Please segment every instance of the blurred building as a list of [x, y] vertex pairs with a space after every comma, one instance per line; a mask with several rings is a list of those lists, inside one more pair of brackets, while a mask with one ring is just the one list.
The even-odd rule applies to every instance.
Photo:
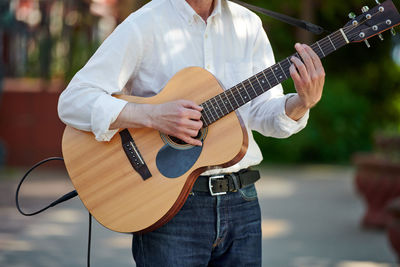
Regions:
[[66, 84], [79, 69], [84, 65], [100, 44], [122, 20], [147, 1], [122, 0], [6, 0], [0, 2], [0, 157], [0, 164], [5, 161], [9, 165], [30, 165], [46, 157], [61, 155], [61, 141], [64, 125], [59, 121], [56, 110], [59, 93], [64, 89]]
[[6, 67], [6, 77], [19, 77], [24, 76], [49, 78], [54, 77], [62, 77], [66, 70], [73, 68], [74, 57], [83, 55], [74, 50], [83, 46], [90, 47], [96, 46], [102, 40], [112, 31], [116, 24], [118, 17], [116, 11], [116, 0], [47, 0], [43, 1], [29, 0], [13, 0], [1, 3], [1, 16], [2, 28], [1, 32], [2, 48], [2, 59]]

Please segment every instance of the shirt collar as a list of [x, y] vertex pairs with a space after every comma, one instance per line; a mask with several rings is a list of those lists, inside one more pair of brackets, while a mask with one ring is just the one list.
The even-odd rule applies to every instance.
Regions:
[[[199, 18], [199, 16], [193, 9], [186, 1], [187, 0], [170, 0], [175, 8], [185, 21], [191, 24], [195, 18]], [[211, 17], [221, 14], [221, 0], [214, 0], [214, 8], [210, 16]]]

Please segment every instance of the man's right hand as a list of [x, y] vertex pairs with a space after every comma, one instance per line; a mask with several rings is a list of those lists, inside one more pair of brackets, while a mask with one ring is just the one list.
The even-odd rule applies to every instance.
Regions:
[[192, 137], [196, 137], [203, 124], [201, 120], [200, 121], [202, 108], [192, 101], [186, 100], [178, 100], [161, 104], [142, 104], [128, 103], [121, 112], [115, 122], [111, 124], [110, 129], [123, 128], [131, 128], [148, 127], [156, 129], [163, 133], [176, 137], [189, 144], [197, 146], [201, 146], [202, 142]]

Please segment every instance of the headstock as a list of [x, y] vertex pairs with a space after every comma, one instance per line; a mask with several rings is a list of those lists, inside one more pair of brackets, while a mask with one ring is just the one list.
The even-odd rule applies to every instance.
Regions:
[[363, 14], [356, 17], [354, 13], [350, 13], [349, 16], [352, 20], [347, 23], [343, 28], [343, 30], [347, 37], [350, 42], [358, 42], [365, 41], [368, 47], [369, 47], [368, 39], [378, 34], [382, 41], [383, 39], [381, 33], [387, 30], [392, 29], [392, 33], [395, 33], [393, 27], [394, 27], [400, 24], [400, 15], [395, 6], [391, 0], [386, 1], [381, 4], [378, 0], [375, 1], [379, 4], [371, 9], [365, 6], [362, 9]]

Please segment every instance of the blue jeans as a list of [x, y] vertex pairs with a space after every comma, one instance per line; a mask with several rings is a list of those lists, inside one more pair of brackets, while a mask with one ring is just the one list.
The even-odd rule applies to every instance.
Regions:
[[212, 196], [208, 193], [202, 192], [191, 193], [183, 207], [174, 218], [159, 229], [145, 234], [133, 234], [132, 253], [138, 267], [184, 267], [207, 266], [261, 266], [261, 213], [254, 184], [238, 191], [219, 196]]

